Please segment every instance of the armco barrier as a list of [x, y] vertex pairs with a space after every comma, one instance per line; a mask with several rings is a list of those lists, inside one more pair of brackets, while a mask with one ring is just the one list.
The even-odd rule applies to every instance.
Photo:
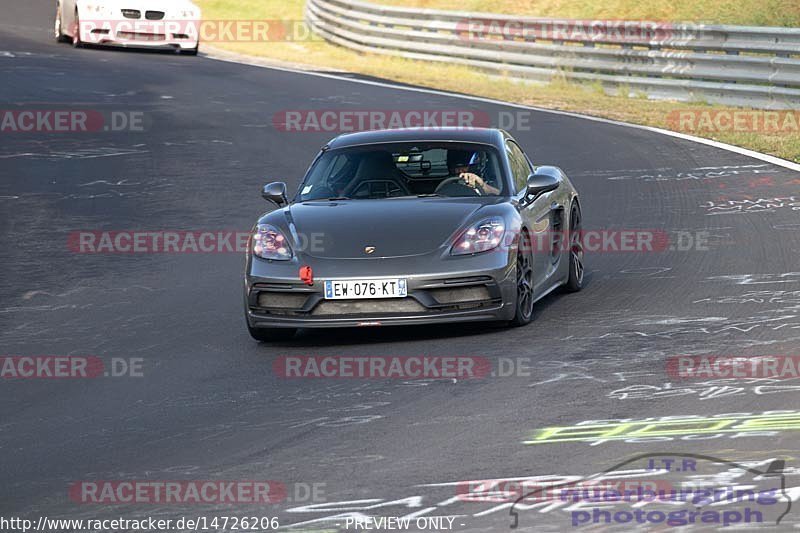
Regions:
[[[317, 33], [332, 43], [360, 51], [469, 66], [495, 74], [546, 82], [558, 75], [576, 81], [600, 82], [608, 92], [645, 93], [649, 98], [707, 102], [747, 107], [785, 109], [800, 108], [800, 28], [746, 27], [722, 25], [669, 24], [641, 21], [585, 21], [527, 18], [496, 14], [409, 8], [377, 5], [355, 0], [306, 0], [306, 18]], [[622, 32], [607, 31], [616, 24], [621, 24]]]

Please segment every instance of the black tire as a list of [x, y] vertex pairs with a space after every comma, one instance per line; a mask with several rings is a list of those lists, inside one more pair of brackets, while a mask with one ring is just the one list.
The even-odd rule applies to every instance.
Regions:
[[570, 245], [569, 252], [569, 276], [564, 288], [568, 292], [575, 292], [579, 291], [583, 288], [584, 274], [584, 250], [582, 242], [581, 227], [581, 213], [578, 205], [574, 205], [571, 210], [569, 232]]
[[523, 326], [531, 322], [533, 315], [533, 264], [531, 254], [532, 248], [530, 238], [527, 233], [522, 231], [517, 252], [516, 279], [517, 286], [516, 309], [515, 316], [508, 324], [515, 327]]
[[63, 33], [63, 26], [62, 22], [61, 5], [58, 1], [54, 28], [54, 35], [57, 42], [62, 43], [70, 42], [71, 38]]
[[74, 33], [72, 37], [72, 46], [75, 48], [79, 48], [83, 46], [83, 42], [81, 41], [80, 34], [80, 22], [78, 10], [76, 8], [75, 15], [75, 22]]
[[181, 50], [180, 53], [182, 55], [195, 56], [198, 54], [199, 46], [192, 49]]
[[254, 328], [247, 324], [248, 330], [252, 338], [260, 342], [266, 342], [283, 341], [292, 339], [297, 331], [296, 328]]

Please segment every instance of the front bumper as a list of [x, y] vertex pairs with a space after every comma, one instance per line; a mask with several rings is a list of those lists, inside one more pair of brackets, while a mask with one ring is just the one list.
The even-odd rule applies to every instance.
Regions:
[[[516, 300], [516, 280], [515, 261], [510, 261], [507, 254], [491, 252], [475, 256], [454, 258], [427, 272], [415, 272], [414, 265], [421, 258], [400, 258], [369, 260], [350, 260], [314, 259], [273, 262], [250, 258], [245, 284], [244, 302], [248, 323], [253, 327], [327, 328], [422, 324], [470, 321], [510, 320], [514, 317]], [[323, 293], [324, 279], [406, 278], [408, 286], [408, 296], [404, 298], [345, 300], [326, 300]], [[315, 285], [309, 286], [300, 281], [298, 272], [303, 263], [311, 266], [315, 273]]]
[[192, 51], [198, 48], [197, 42], [193, 43], [179, 42], [175, 41], [153, 42], [125, 41], [123, 42], [105, 39], [97, 43], [91, 43], [96, 46], [103, 46], [119, 48], [134, 48], [164, 50], [185, 51]]
[[81, 41], [87, 45], [107, 46], [127, 48], [139, 48], [195, 51], [199, 44], [199, 37], [195, 25], [178, 23], [170, 21], [112, 20], [102, 22], [90, 21], [81, 23]]

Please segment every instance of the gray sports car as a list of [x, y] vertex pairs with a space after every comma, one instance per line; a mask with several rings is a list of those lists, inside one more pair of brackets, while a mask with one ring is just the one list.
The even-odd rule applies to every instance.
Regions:
[[534, 302], [556, 289], [580, 290], [583, 282], [583, 250], [580, 237], [581, 210], [577, 191], [559, 167], [534, 166], [516, 141], [505, 130], [457, 128], [383, 130], [340, 135], [321, 149], [291, 201], [287, 198], [285, 182], [266, 184], [261, 195], [278, 207], [262, 216], [254, 226], [248, 247], [244, 296], [245, 313], [250, 334], [257, 340], [276, 340], [292, 336], [297, 328], [369, 326], [493, 320], [521, 326], [531, 321]]

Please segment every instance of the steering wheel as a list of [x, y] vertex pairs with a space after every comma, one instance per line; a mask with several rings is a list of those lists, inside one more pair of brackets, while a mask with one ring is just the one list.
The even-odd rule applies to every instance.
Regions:
[[[437, 186], [434, 192], [437, 193], [442, 193], [446, 188], [460, 189], [463, 191], [467, 191], [471, 192], [473, 196], [483, 196], [483, 191], [479, 188], [468, 185], [465, 180], [458, 176], [445, 179]], [[462, 194], [442, 194], [445, 196], [465, 196]]]

